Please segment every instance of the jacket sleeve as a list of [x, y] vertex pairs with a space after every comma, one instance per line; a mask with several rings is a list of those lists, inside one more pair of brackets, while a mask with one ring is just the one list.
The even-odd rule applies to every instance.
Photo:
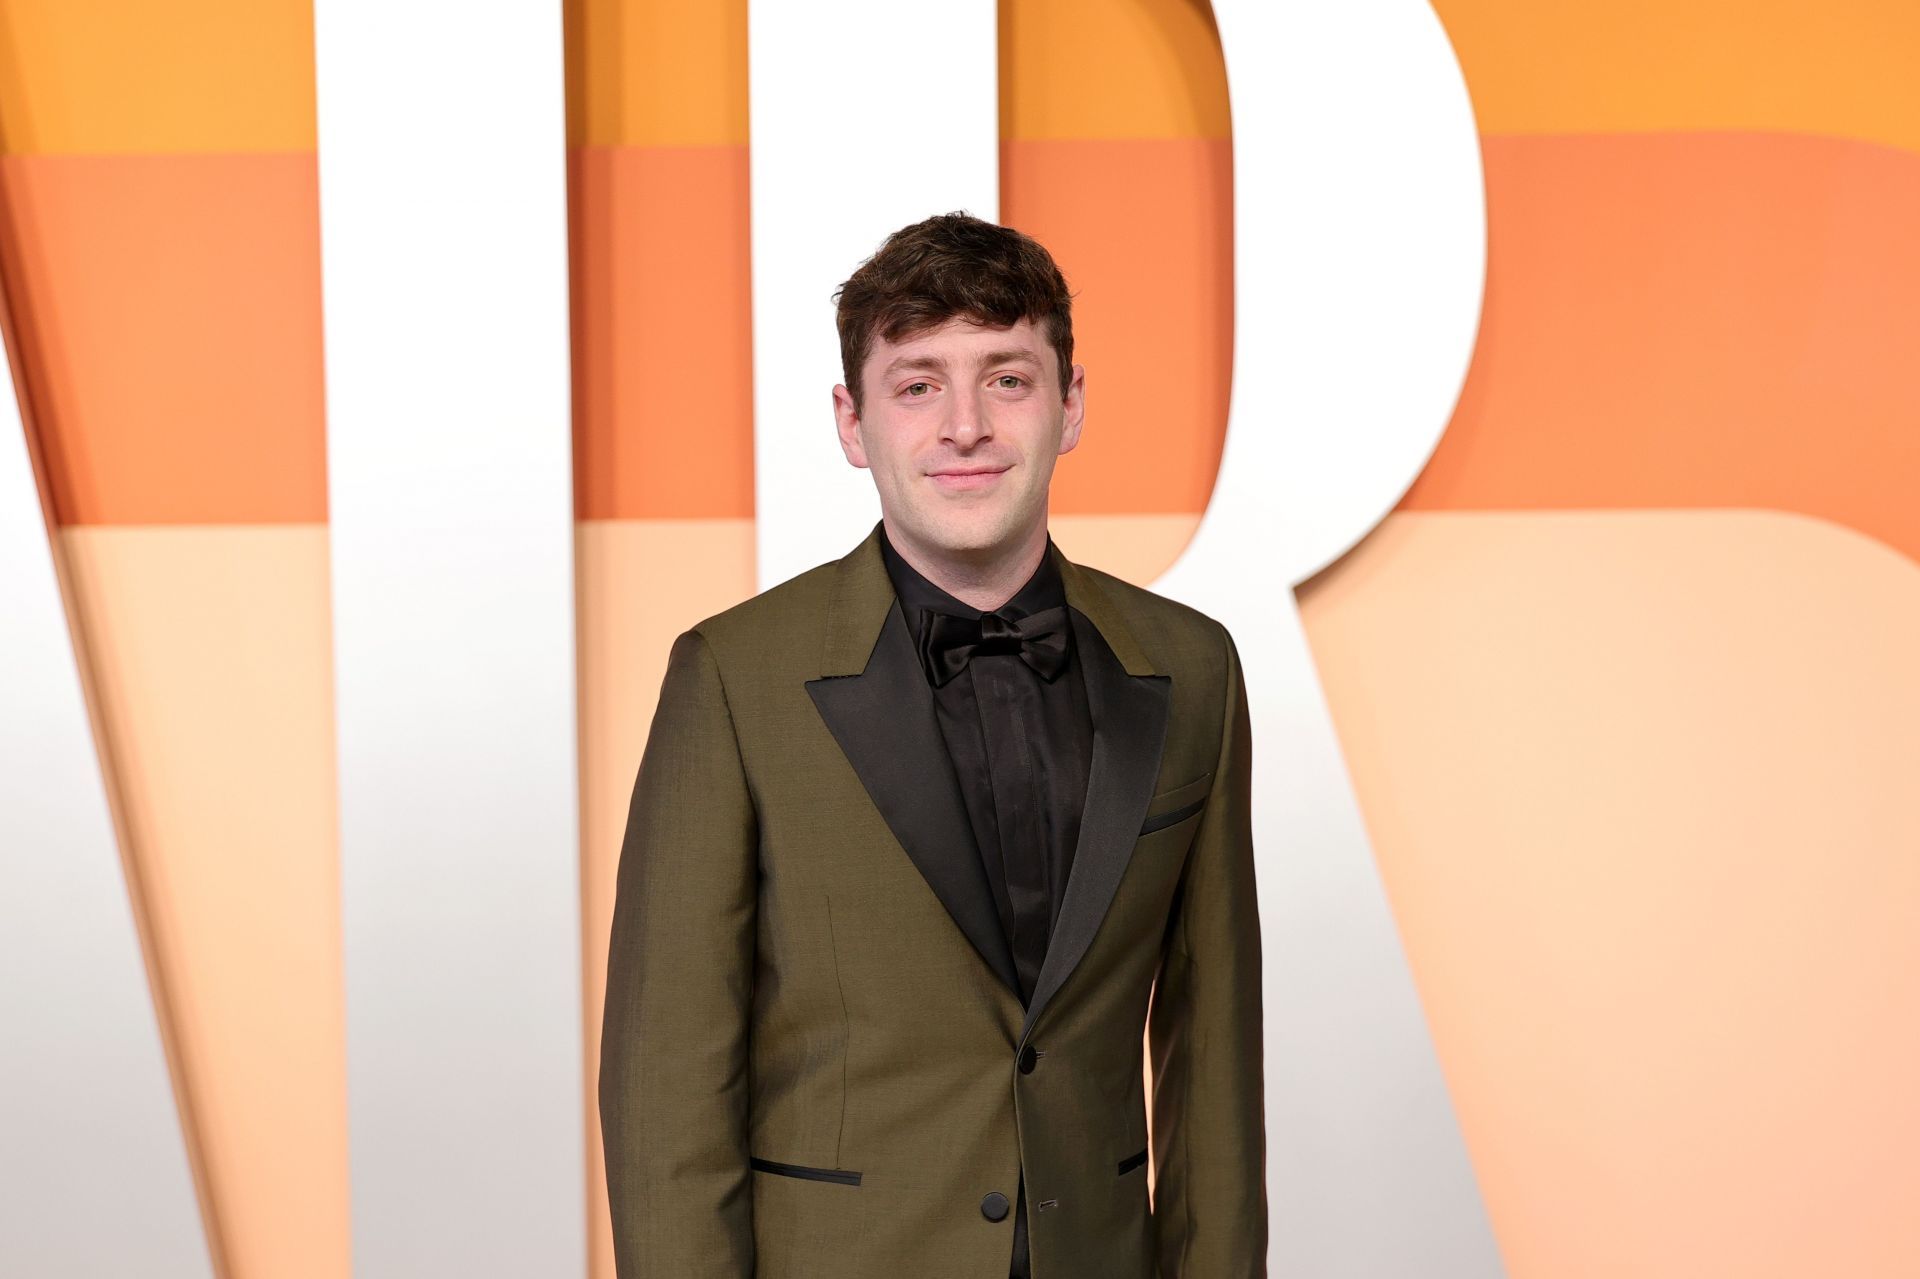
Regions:
[[1261, 943], [1250, 813], [1251, 765], [1250, 720], [1240, 661], [1231, 636], [1222, 628], [1226, 688], [1223, 732], [1215, 779], [1194, 836], [1168, 930], [1149, 1016], [1154, 1160], [1154, 1212], [1160, 1251], [1159, 1279], [1251, 1279], [1265, 1276], [1268, 1243]]
[[617, 873], [601, 1045], [598, 1093], [617, 1275], [622, 1279], [750, 1279], [754, 1269], [751, 1176], [748, 1151], [749, 1045], [758, 894], [757, 821], [717, 663], [704, 637], [692, 629], [675, 638], [634, 788]]

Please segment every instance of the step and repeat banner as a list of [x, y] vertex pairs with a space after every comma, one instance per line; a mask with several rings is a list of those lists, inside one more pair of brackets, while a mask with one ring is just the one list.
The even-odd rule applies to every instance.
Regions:
[[1070, 279], [1089, 407], [1083, 440], [1057, 467], [1049, 523], [1063, 552], [1214, 614], [1237, 636], [1254, 710], [1274, 1275], [1541, 1279], [1920, 1274], [1920, 803], [1920, 154], [1920, 10], [1903, 0], [1768, 4], [1366, 0], [1317, 6], [1222, 0], [438, 3], [425, 0], [0, 0], [0, 1203], [0, 1271], [10, 1276], [613, 1275], [594, 1093], [607, 937], [625, 808], [672, 638], [697, 621], [853, 547], [879, 515], [871, 483], [833, 443], [834, 287], [897, 226], [959, 207], [1037, 236]]

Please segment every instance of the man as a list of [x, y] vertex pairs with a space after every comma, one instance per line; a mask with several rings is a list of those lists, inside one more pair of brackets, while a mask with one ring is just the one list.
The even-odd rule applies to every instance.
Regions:
[[[1200, 612], [1063, 557], [1047, 532], [1053, 465], [1081, 436], [1086, 372], [1073, 363], [1069, 291], [1045, 248], [1016, 231], [951, 213], [897, 231], [837, 294], [845, 383], [832, 391], [839, 441], [850, 463], [873, 472], [883, 517], [855, 549], [701, 622], [676, 638], [632, 797], [612, 927], [599, 1092], [618, 1273], [625, 1279], [1003, 1279], [1243, 1279], [1266, 1274], [1261, 949], [1249, 817], [1250, 737], [1240, 658], [1225, 627]], [[1153, 1202], [1150, 1211], [1143, 1039], [1151, 1041]]]

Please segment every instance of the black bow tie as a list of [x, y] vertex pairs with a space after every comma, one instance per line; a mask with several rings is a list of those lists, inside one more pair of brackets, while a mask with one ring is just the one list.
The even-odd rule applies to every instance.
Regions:
[[923, 610], [919, 641], [921, 660], [937, 688], [957, 675], [976, 654], [1016, 653], [1048, 682], [1054, 679], [1068, 662], [1068, 622], [1066, 605], [1056, 605], [1013, 620], [991, 611], [975, 619], [934, 609]]

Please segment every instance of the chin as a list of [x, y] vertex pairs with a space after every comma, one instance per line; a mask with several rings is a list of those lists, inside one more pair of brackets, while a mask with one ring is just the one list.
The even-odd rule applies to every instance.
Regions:
[[951, 551], [970, 551], [987, 549], [1004, 544], [1013, 533], [1018, 522], [1011, 513], [1002, 511], [958, 510], [940, 511], [923, 512], [919, 527], [925, 539]]

